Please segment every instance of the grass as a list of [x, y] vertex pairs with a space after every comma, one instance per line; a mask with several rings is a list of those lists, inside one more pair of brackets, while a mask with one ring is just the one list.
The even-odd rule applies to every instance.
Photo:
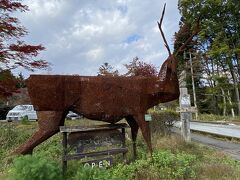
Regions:
[[[223, 116], [211, 114], [199, 114], [198, 120], [201, 121], [217, 122], [227, 122], [240, 123], [240, 116], [235, 116], [234, 118], [231, 116]], [[193, 113], [193, 118], [195, 118], [195, 116]]]
[[[226, 116], [211, 114], [205, 114], [207, 113], [201, 114], [199, 112], [197, 121], [212, 122], [232, 123], [240, 124], [240, 116], [234, 116], [236, 117], [229, 116], [231, 115]], [[150, 109], [149, 112], [153, 114], [156, 113], [164, 117], [165, 118], [172, 120], [180, 120], [180, 114], [173, 110], [163, 110], [165, 111], [159, 110], [155, 111], [152, 109]], [[192, 120], [196, 120], [195, 115], [195, 113], [193, 113], [192, 116]]]
[[[152, 135], [154, 154], [153, 158], [147, 153], [147, 149], [140, 132], [137, 141], [138, 158], [134, 163], [132, 160], [132, 153], [131, 142], [127, 137], [127, 145], [129, 149], [129, 153], [127, 153], [127, 164], [123, 164], [121, 157], [114, 158], [115, 166], [100, 172], [93, 172], [89, 170], [88, 174], [95, 173], [103, 173], [99, 177], [111, 179], [111, 178], [123, 176], [130, 179], [194, 179], [239, 179], [240, 175], [240, 162], [234, 160], [222, 153], [196, 143], [185, 143], [179, 136], [173, 135], [164, 136], [155, 129], [154, 133]], [[0, 144], [2, 148], [0, 150], [0, 179], [8, 179], [12, 168], [13, 168], [13, 161], [17, 157], [11, 154], [17, 146], [22, 143], [34, 132], [37, 127], [35, 121], [28, 124], [16, 123], [0, 123]], [[62, 134], [58, 133], [34, 149], [34, 154], [42, 154], [43, 158], [47, 158], [56, 162], [61, 165], [62, 145], [61, 146]], [[86, 171], [79, 168], [79, 161], [70, 161], [68, 170], [67, 179], [76, 179], [84, 176], [82, 171]], [[65, 125], [72, 126], [70, 125], [88, 126], [94, 124], [102, 124], [102, 122], [89, 121], [85, 119], [79, 120], [67, 120]], [[130, 137], [130, 129], [127, 129], [128, 136]]]

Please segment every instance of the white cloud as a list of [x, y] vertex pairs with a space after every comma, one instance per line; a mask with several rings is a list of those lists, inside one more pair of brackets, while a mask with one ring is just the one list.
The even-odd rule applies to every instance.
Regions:
[[[158, 67], [163, 61], [168, 56], [158, 29], [156, 21], [158, 21], [164, 4], [158, 0], [141, 1], [135, 0], [119, 0], [115, 1], [109, 0], [82, 1], [74, 0], [69, 1], [67, 0], [26, 0], [24, 1], [29, 6], [30, 12], [17, 14], [24, 26], [28, 29], [30, 33], [26, 38], [29, 43], [42, 44], [48, 49], [38, 57], [47, 60], [53, 64], [52, 69], [52, 73], [57, 74], [69, 74], [92, 75], [96, 75], [98, 69], [103, 62], [108, 62], [121, 71], [125, 71], [122, 64], [130, 62], [136, 55], [146, 62], [152, 63]], [[171, 45], [174, 32], [178, 31], [178, 26], [179, 16], [177, 8], [177, 0], [173, 0], [167, 6], [163, 25], [163, 29], [166, 35], [169, 45]], [[37, 73], [47, 73], [38, 70]]]
[[29, 6], [31, 10], [30, 10], [29, 14], [30, 14], [35, 17], [39, 18], [44, 17], [49, 17], [53, 18], [57, 16], [62, 12], [65, 7], [66, 9], [67, 1], [61, 0], [51, 0], [53, 1], [46, 0], [42, 0], [40, 1], [26, 1], [26, 2]]
[[94, 60], [99, 59], [101, 59], [103, 55], [104, 52], [102, 48], [100, 46], [99, 48], [93, 49], [87, 52], [86, 54], [87, 60], [89, 60], [94, 62]]

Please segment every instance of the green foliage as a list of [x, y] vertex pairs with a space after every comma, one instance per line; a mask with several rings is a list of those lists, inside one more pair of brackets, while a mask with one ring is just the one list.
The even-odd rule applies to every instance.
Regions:
[[154, 153], [152, 158], [150, 157], [146, 159], [140, 159], [130, 164], [119, 164], [114, 167], [110, 169], [100, 169], [92, 168], [94, 169], [81, 167], [78, 170], [76, 175], [74, 179], [89, 180], [106, 180], [104, 179], [118, 180], [125, 179], [123, 180], [142, 179], [190, 179], [196, 177], [196, 165], [195, 167], [196, 158], [194, 155], [190, 155], [182, 153], [174, 154], [169, 151], [158, 151]]
[[234, 119], [232, 116], [223, 116], [211, 114], [199, 114], [199, 120], [202, 121], [214, 121], [212, 122], [216, 121], [214, 122], [221, 121], [228, 121], [226, 122], [235, 121], [240, 121], [240, 117], [238, 116], [237, 115]]
[[103, 63], [99, 69], [98, 75], [103, 76], [119, 76], [119, 74], [118, 70], [114, 70], [114, 69], [109, 63], [105, 62], [106, 63]]
[[24, 128], [20, 128], [15, 125], [13, 124], [15, 123], [8, 123], [4, 124], [1, 124], [0, 129], [0, 144], [1, 148], [6, 149], [4, 150], [8, 150], [10, 149], [18, 144], [22, 143], [27, 138], [31, 135], [32, 131], [32, 128], [29, 129], [23, 125]]
[[169, 129], [173, 124], [174, 121], [179, 120], [179, 113], [176, 112], [172, 110], [166, 110], [164, 111], [150, 111], [150, 113], [152, 117], [152, 121], [150, 122], [151, 132], [154, 133], [156, 132], [161, 134], [164, 135], [168, 134], [170, 133], [170, 129]]
[[[232, 0], [220, 1], [222, 0], [207, 0], [203, 1], [197, 0], [179, 0], [178, 6], [182, 16], [180, 24], [180, 29], [178, 33], [176, 33], [176, 40], [175, 45], [181, 44], [185, 41], [186, 37], [190, 35], [195, 28], [196, 22], [200, 19], [200, 31], [194, 40], [195, 42], [191, 44], [191, 51], [195, 58], [199, 62], [199, 71], [194, 65], [194, 74], [195, 82], [199, 80], [199, 83], [195, 83], [198, 103], [198, 107], [201, 113], [227, 114], [231, 114], [231, 108], [234, 108], [235, 112], [240, 113], [239, 86], [237, 90], [239, 83], [239, 79], [237, 78], [240, 74], [239, 54], [240, 48], [240, 31], [239, 33], [240, 26], [239, 15], [240, 1]], [[187, 64], [183, 64], [186, 66], [180, 70], [185, 68], [187, 71]], [[233, 102], [228, 102], [231, 97]], [[176, 45], [174, 50], [178, 49]]]
[[29, 124], [30, 123], [28, 117], [29, 116], [25, 116], [21, 118], [21, 123], [25, 125]]
[[144, 169], [149, 167], [150, 165], [150, 160], [148, 159], [142, 159], [135, 161], [135, 162], [128, 165], [124, 164], [119, 164], [115, 167], [111, 169], [112, 179], [124, 179], [128, 180], [135, 179], [137, 175], [139, 176], [140, 171], [144, 171]]
[[58, 180], [62, 179], [62, 176], [60, 168], [58, 164], [54, 161], [47, 159], [43, 155], [39, 154], [33, 155], [27, 155], [18, 157], [14, 160], [12, 169], [10, 171], [10, 179], [13, 180], [53, 180], [58, 179]]
[[50, 157], [56, 161], [60, 163], [61, 163], [62, 149], [62, 134], [57, 134], [50, 138], [45, 141], [35, 148], [35, 153], [40, 153], [45, 155], [46, 157]]
[[72, 179], [77, 180], [110, 180], [111, 175], [109, 173], [106, 169], [102, 169], [96, 168], [86, 167], [80, 166], [78, 169], [76, 174], [74, 178]]
[[31, 135], [34, 130], [33, 126], [25, 125], [24, 125], [17, 123], [1, 123], [0, 126], [0, 147], [1, 145], [0, 152], [0, 161], [1, 165], [0, 167], [0, 171], [4, 170], [11, 160], [12, 159], [8, 157], [17, 146], [22, 143]]
[[[193, 155], [183, 153], [173, 154], [171, 152], [167, 151], [160, 151], [154, 154], [153, 155], [153, 161], [159, 169], [159, 170], [163, 172], [164, 173], [161, 173], [162, 178], [167, 179], [180, 179], [178, 178], [185, 179], [194, 178], [196, 175], [196, 165], [195, 167], [196, 161], [196, 157]], [[167, 172], [165, 175], [164, 172]]]
[[[152, 135], [153, 139], [154, 151], [152, 157], [147, 154], [147, 148], [141, 136], [138, 137], [137, 142], [137, 151], [138, 157], [136, 161], [126, 161], [129, 163], [123, 163], [122, 158], [114, 159], [114, 166], [106, 169], [92, 169], [82, 167], [81, 162], [79, 161], [69, 161], [68, 166], [67, 174], [64, 178], [68, 179], [111, 180], [134, 179], [138, 180], [147, 179], [155, 180], [164, 179], [237, 179], [240, 175], [240, 163], [229, 158], [223, 154], [218, 153], [213, 150], [209, 150], [206, 146], [200, 146], [199, 144], [189, 143], [185, 143], [181, 140], [182, 139], [172, 135], [163, 137], [158, 136], [158, 132]], [[4, 123], [0, 124], [0, 144], [2, 148], [0, 148], [0, 179], [29, 179], [27, 178], [36, 179], [35, 176], [46, 179], [61, 179], [62, 174], [59, 166], [61, 166], [62, 150], [62, 146], [61, 142], [62, 138], [61, 133], [50, 138], [35, 149], [32, 156], [21, 156], [15, 159], [12, 165], [12, 157], [8, 155], [21, 143], [35, 131], [35, 122], [33, 122], [28, 125], [24, 125], [20, 123]], [[127, 140], [126, 143], [130, 152], [126, 156], [133, 157], [130, 154], [132, 147], [131, 141]], [[70, 125], [75, 125], [84, 122], [74, 121], [69, 121]], [[173, 112], [172, 116], [175, 117]]]
[[174, 154], [169, 151], [157, 151], [153, 154], [152, 158], [142, 159], [135, 161], [135, 162], [128, 165], [124, 164], [120, 164], [115, 167], [111, 170], [112, 172], [112, 178], [110, 179], [130, 179], [128, 180], [135, 179], [190, 179], [195, 177], [196, 175], [196, 168], [195, 166], [196, 158], [194, 155], [190, 155], [182, 153]]

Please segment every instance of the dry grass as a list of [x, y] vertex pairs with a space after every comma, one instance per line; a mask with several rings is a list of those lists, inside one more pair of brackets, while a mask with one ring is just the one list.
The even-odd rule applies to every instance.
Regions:
[[216, 180], [225, 179], [229, 179], [229, 177], [233, 178], [234, 179], [238, 179], [239, 175], [234, 175], [235, 173], [234, 169], [225, 164], [206, 163], [205, 163], [202, 163], [200, 167], [199, 179], [208, 180]]
[[231, 179], [240, 179], [240, 163], [239, 165], [238, 161], [233, 161], [222, 152], [217, 151], [213, 151], [210, 153], [206, 153], [204, 157], [202, 162], [199, 165], [199, 179], [206, 180], [212, 180]]
[[223, 122], [229, 122], [240, 123], [240, 116], [235, 116], [234, 118], [231, 116], [223, 116], [211, 114], [199, 114], [198, 120], [201, 121], [207, 121], [214, 122], [218, 121]]

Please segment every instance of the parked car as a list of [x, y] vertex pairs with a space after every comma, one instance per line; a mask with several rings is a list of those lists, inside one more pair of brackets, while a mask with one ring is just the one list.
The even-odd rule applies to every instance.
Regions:
[[37, 120], [37, 114], [35, 110], [34, 109], [33, 105], [18, 105], [16, 106], [11, 110], [7, 113], [6, 119], [7, 121], [11, 121], [22, 120], [23, 118], [27, 118], [29, 120]]
[[70, 110], [66, 117], [66, 119], [79, 119], [81, 116], [71, 111]]

